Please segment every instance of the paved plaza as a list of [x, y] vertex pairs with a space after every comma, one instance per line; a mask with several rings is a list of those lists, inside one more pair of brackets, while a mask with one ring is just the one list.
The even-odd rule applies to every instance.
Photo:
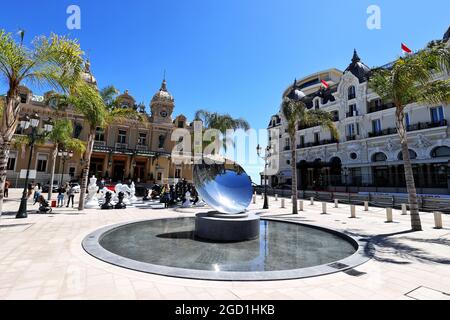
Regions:
[[265, 211], [261, 210], [263, 202], [261, 196], [257, 196], [257, 203], [250, 206], [251, 212], [288, 221], [295, 221], [331, 228], [356, 237], [362, 237], [366, 244], [365, 251], [371, 257], [370, 261], [351, 270], [318, 277], [297, 280], [258, 282], [224, 282], [181, 279], [142, 273], [110, 265], [87, 254], [81, 246], [82, 240], [90, 233], [104, 226], [145, 219], [192, 217], [198, 212], [205, 212], [209, 209], [155, 209], [131, 208], [111, 211], [89, 210], [82, 212], [70, 208], [54, 209], [52, 214], [30, 214], [28, 219], [16, 220], [15, 214], [19, 205], [20, 190], [13, 189], [4, 205], [5, 212], [0, 221], [0, 299], [203, 299], [231, 300], [238, 299], [274, 300], [279, 299], [341, 299], [345, 300], [364, 299], [450, 299], [450, 216], [443, 216], [444, 229], [434, 229], [433, 213], [421, 213], [424, 232], [410, 233], [410, 216], [402, 216], [400, 210], [394, 210], [394, 223], [386, 223], [385, 208], [371, 208], [365, 213], [363, 205], [356, 208], [357, 218], [350, 219], [350, 206], [341, 204], [336, 210], [333, 204], [328, 204], [328, 214], [322, 215], [322, 204], [316, 201], [314, 205], [305, 200], [305, 211], [296, 216], [290, 214], [291, 201], [286, 198], [286, 209], [281, 209], [281, 201], [270, 198], [271, 210]]

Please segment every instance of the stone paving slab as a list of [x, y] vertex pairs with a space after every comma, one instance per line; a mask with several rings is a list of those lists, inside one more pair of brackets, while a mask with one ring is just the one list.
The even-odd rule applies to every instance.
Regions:
[[367, 241], [366, 252], [372, 259], [351, 272], [342, 272], [319, 277], [296, 280], [260, 282], [230, 282], [194, 280], [173, 278], [137, 272], [110, 265], [93, 258], [82, 249], [81, 242], [86, 235], [102, 227], [135, 220], [186, 217], [190, 217], [208, 208], [178, 210], [166, 209], [154, 210], [135, 207], [124, 210], [103, 211], [92, 209], [82, 212], [69, 208], [57, 208], [50, 215], [30, 214], [28, 219], [17, 221], [14, 217], [19, 205], [20, 190], [11, 189], [10, 198], [4, 205], [5, 214], [0, 220], [0, 299], [201, 299], [218, 299], [222, 300], [253, 299], [269, 300], [278, 299], [336, 299], [347, 300], [370, 299], [434, 299], [447, 298], [450, 291], [450, 216], [444, 216], [444, 229], [434, 230], [433, 213], [421, 213], [424, 232], [411, 233], [409, 216], [402, 216], [400, 210], [393, 210], [395, 223], [387, 223], [384, 208], [370, 208], [367, 213], [362, 206], [356, 206], [357, 219], [350, 219], [350, 207], [342, 204], [337, 210], [332, 204], [328, 204], [328, 215], [322, 215], [322, 204], [316, 201], [314, 207], [305, 202], [305, 211], [296, 216], [290, 214], [291, 200], [286, 200], [286, 209], [280, 209], [281, 201], [270, 200], [271, 210], [262, 211], [262, 198], [257, 196], [257, 203], [250, 206], [250, 211], [266, 216], [318, 225], [340, 231], [352, 236], [362, 237]]

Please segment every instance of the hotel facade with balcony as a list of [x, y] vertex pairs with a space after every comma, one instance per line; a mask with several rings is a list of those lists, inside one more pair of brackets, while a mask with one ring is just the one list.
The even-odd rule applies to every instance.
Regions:
[[[268, 129], [269, 139], [275, 150], [280, 150], [278, 163], [274, 164], [279, 169], [278, 174], [268, 178], [272, 187], [291, 184], [291, 148], [297, 148], [297, 173], [299, 190], [402, 193], [406, 192], [402, 155], [395, 122], [395, 109], [392, 103], [383, 103], [379, 97], [368, 85], [371, 69], [363, 63], [355, 50], [351, 63], [343, 73], [335, 68], [314, 74], [297, 81], [283, 92], [283, 97], [298, 89], [306, 95], [305, 101], [309, 109], [315, 108], [331, 112], [340, 135], [338, 140], [333, 139], [329, 131], [321, 127], [297, 128], [297, 146], [292, 146], [281, 111], [272, 117]], [[427, 106], [415, 103], [407, 106], [405, 112], [409, 146], [418, 192], [422, 194], [450, 194], [450, 105]], [[450, 45], [449, 37], [450, 28], [442, 40]], [[326, 90], [320, 80], [325, 80], [330, 86]], [[448, 73], [439, 77], [448, 78]]]
[[[119, 107], [134, 109], [142, 115], [142, 121], [128, 120], [109, 124], [106, 129], [96, 128], [95, 143], [90, 165], [90, 176], [95, 175], [98, 179], [104, 178], [113, 182], [124, 181], [131, 179], [137, 183], [171, 183], [181, 179], [192, 181], [192, 169], [190, 165], [176, 165], [171, 160], [171, 153], [175, 143], [171, 139], [172, 132], [177, 128], [192, 129], [191, 125], [183, 115], [173, 116], [176, 101], [167, 89], [165, 79], [160, 88], [153, 97], [150, 104], [150, 114], [146, 113], [144, 104], [137, 104], [134, 98], [126, 91], [118, 97]], [[44, 97], [34, 95], [27, 87], [20, 87], [20, 95], [22, 104], [21, 113], [30, 115], [37, 113], [42, 120], [65, 118], [72, 120], [74, 131], [74, 137], [87, 142], [89, 126], [87, 121], [71, 107], [61, 110], [54, 107], [47, 97], [50, 93], [46, 93]], [[51, 178], [53, 145], [48, 142], [42, 145], [37, 145], [33, 153], [30, 170], [36, 170], [36, 178], [31, 180], [45, 184], [49, 182]], [[21, 139], [15, 139], [8, 162], [7, 179], [15, 186], [22, 186], [24, 181], [20, 176], [21, 171], [26, 170], [30, 151], [28, 146], [17, 143]], [[65, 162], [58, 156], [55, 167], [55, 181], [81, 181], [80, 177], [82, 166], [80, 154], [76, 154]], [[87, 64], [84, 77], [86, 81], [96, 85], [96, 81], [91, 73], [89, 64]], [[15, 138], [23, 134], [22, 130], [18, 127]]]

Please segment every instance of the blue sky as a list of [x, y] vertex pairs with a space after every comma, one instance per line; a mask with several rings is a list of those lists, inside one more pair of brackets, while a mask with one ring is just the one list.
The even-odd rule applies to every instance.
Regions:
[[[405, 42], [413, 49], [421, 49], [429, 40], [441, 38], [449, 26], [450, 1], [446, 0], [430, 0], [425, 3], [402, 0], [391, 1], [383, 0], [302, 1], [298, 0], [191, 0], [187, 1], [159, 0], [105, 1], [23, 0], [20, 4], [10, 1], [4, 2], [0, 11], [0, 27], [14, 33], [20, 28], [26, 29], [26, 42], [36, 35], [54, 32], [78, 38], [92, 64], [92, 69], [101, 87], [111, 84], [123, 91], [127, 88], [136, 99], [148, 105], [152, 96], [159, 88], [165, 68], [167, 72], [168, 89], [176, 98], [175, 114], [183, 113], [191, 120], [195, 111], [200, 108], [229, 113], [234, 116], [246, 118], [254, 128], [265, 128], [271, 115], [277, 112], [282, 92], [293, 80], [318, 71], [334, 67], [344, 70], [348, 64], [355, 47], [364, 62], [370, 66], [385, 64], [400, 54], [400, 43]], [[71, 3], [81, 7], [81, 30], [67, 30], [66, 25], [66, 9]], [[381, 8], [381, 30], [370, 30], [366, 27], [367, 7], [374, 4]], [[258, 169], [249, 169], [255, 179]], [[5, 91], [5, 83], [0, 83], [0, 92]]]

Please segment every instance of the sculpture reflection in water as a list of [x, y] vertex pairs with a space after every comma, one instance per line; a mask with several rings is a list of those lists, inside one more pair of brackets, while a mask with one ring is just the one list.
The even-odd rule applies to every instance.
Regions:
[[243, 168], [236, 163], [225, 161], [218, 162], [216, 161], [210, 164], [204, 163], [195, 165], [193, 171], [193, 177], [195, 186], [198, 192], [205, 202], [220, 213], [229, 214], [235, 214], [244, 213], [250, 204], [252, 197], [252, 186], [250, 177], [246, 173]]

